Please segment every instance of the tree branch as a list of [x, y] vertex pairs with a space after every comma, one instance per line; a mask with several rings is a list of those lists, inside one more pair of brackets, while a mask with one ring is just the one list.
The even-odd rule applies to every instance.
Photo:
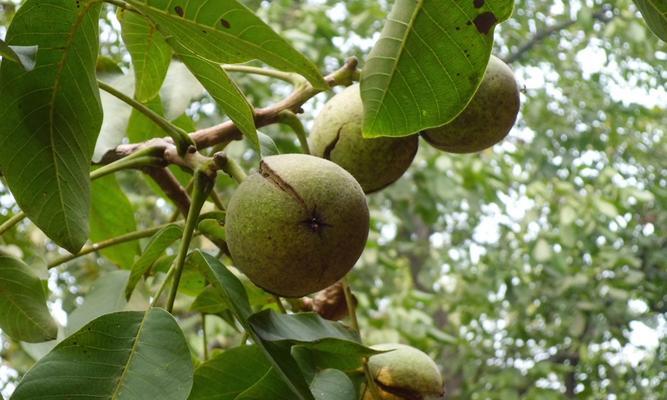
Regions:
[[[259, 109], [255, 111], [254, 121], [257, 128], [269, 125], [278, 122], [280, 113], [287, 110], [297, 113], [302, 112], [301, 106], [311, 98], [322, 91], [314, 88], [308, 82], [296, 88], [291, 95], [279, 102], [269, 107]], [[171, 138], [159, 138], [136, 144], [123, 144], [107, 152], [99, 163], [106, 164], [127, 156], [147, 147], [164, 147], [164, 158], [167, 162], [192, 168], [190, 163], [178, 154]], [[218, 125], [196, 131], [190, 134], [196, 145], [197, 149], [201, 150], [228, 141], [242, 139], [242, 134], [231, 120]], [[356, 76], [358, 61], [352, 57], [340, 69], [325, 77], [329, 87], [351, 84]]]
[[166, 196], [173, 201], [183, 215], [186, 216], [190, 207], [190, 199], [186, 191], [171, 172], [165, 168], [145, 168], [143, 171], [155, 181], [165, 193]]
[[[537, 32], [534, 36], [512, 53], [503, 58], [503, 61], [508, 64], [514, 63], [519, 60], [527, 53], [533, 49], [536, 45], [557, 33], [567, 29], [577, 22], [576, 18], [575, 20], [567, 20]], [[610, 6], [604, 6], [602, 9], [592, 14], [592, 18], [605, 23], [610, 21], [614, 16]]]

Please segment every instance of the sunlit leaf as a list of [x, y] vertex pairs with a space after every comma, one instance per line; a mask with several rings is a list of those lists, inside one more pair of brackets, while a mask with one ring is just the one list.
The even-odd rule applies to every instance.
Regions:
[[129, 2], [150, 18], [166, 37], [172, 37], [195, 55], [217, 63], [237, 63], [258, 59], [278, 69], [300, 73], [316, 87], [324, 90], [328, 87], [320, 73], [311, 61], [307, 59], [245, 6], [235, 0], [216, 1], [200, 0], [184, 0], [177, 4], [172, 1], [160, 0], [130, 0]]
[[172, 55], [172, 50], [158, 31], [141, 16], [132, 12], [120, 11], [119, 16], [122, 29], [122, 38], [132, 58], [132, 63], [135, 76], [135, 98], [141, 102], [146, 102], [154, 98], [159, 92], [168, 70]]
[[460, 113], [472, 97], [480, 83], [488, 62], [493, 42], [494, 27], [512, 14], [513, 0], [498, 0], [450, 2], [438, 0], [396, 0], [378, 41], [372, 50], [362, 71], [361, 91], [364, 107], [363, 134], [368, 137], [410, 135], [425, 129], [443, 125]]

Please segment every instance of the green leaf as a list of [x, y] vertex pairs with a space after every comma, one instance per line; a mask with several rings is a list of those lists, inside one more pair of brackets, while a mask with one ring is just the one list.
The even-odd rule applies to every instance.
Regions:
[[42, 342], [55, 339], [57, 334], [57, 325], [49, 313], [46, 303], [46, 296], [42, 281], [31, 273], [29, 267], [19, 260], [8, 256], [0, 255], [0, 329], [14, 339], [29, 342]]
[[190, 308], [190, 311], [211, 314], [216, 314], [221, 313], [229, 309], [229, 306], [226, 299], [214, 287], [208, 286], [197, 296]]
[[39, 51], [36, 68], [26, 73], [19, 64], [2, 62], [0, 72], [0, 168], [19, 206], [42, 231], [59, 245], [72, 252], [77, 252], [88, 238], [88, 218], [90, 207], [90, 162], [102, 121], [102, 113], [95, 71], [98, 48], [98, 18], [102, 3], [93, 1], [27, 0], [17, 13], [8, 31], [6, 41], [13, 45], [39, 45]]
[[317, 400], [348, 400], [358, 398], [354, 385], [348, 376], [344, 373], [338, 370], [332, 369], [327, 369], [317, 373], [314, 378], [310, 386], [314, 395]]
[[[243, 398], [286, 400], [292, 399], [292, 392], [273, 369], [271, 364], [257, 345], [232, 348], [215, 356], [202, 364], [195, 370], [193, 388], [188, 400], [236, 400]], [[247, 397], [252, 394], [264, 397]]]
[[[111, 175], [92, 181], [92, 207], [90, 217], [90, 238], [95, 242], [133, 232], [137, 229], [132, 206], [128, 199], [121, 189], [115, 177]], [[103, 255], [123, 268], [129, 269], [133, 264], [135, 255], [139, 255], [139, 246], [136, 241], [132, 241], [100, 250]]]
[[180, 45], [177, 42], [173, 45], [176, 50], [181, 60], [204, 87], [222, 110], [226, 113], [239, 129], [249, 140], [255, 150], [259, 152], [260, 148], [257, 132], [254, 121], [254, 110], [240, 90], [218, 63], [217, 64], [196, 56]]
[[130, 298], [134, 289], [141, 278], [161, 255], [171, 244], [182, 236], [182, 228], [174, 223], [163, 228], [152, 236], [140, 257], [134, 264], [131, 270], [131, 274], [129, 278], [125, 292], [126, 299]]
[[33, 366], [18, 385], [12, 397], [13, 400], [37, 400], [41, 399], [62, 400], [78, 398], [181, 400], [188, 397], [193, 381], [193, 369], [190, 353], [182, 332], [173, 317], [162, 309], [152, 308], [145, 312], [122, 312], [105, 315], [93, 321], [55, 347], [52, 351]]
[[[487, 0], [483, 2], [449, 2], [438, 0], [397, 0], [386, 22], [380, 37], [369, 56], [361, 78], [361, 91], [364, 107], [363, 135], [367, 137], [392, 136], [406, 136], [425, 129], [443, 125], [458, 115], [470, 101], [481, 81], [491, 52], [495, 24], [504, 21], [512, 14], [513, 0]], [[479, 3], [484, 3], [480, 8], [475, 6]]]
[[103, 274], [96, 280], [85, 297], [84, 302], [69, 315], [67, 325], [65, 328], [65, 335], [68, 336], [77, 331], [85, 325], [102, 315], [120, 311], [124, 309], [127, 304], [127, 302], [123, 295], [123, 291], [127, 284], [129, 275], [129, 271], [121, 270], [119, 271], [114, 271]]
[[172, 56], [172, 51], [162, 35], [142, 16], [132, 12], [119, 11], [119, 19], [121, 24], [123, 40], [131, 56], [135, 77], [135, 98], [142, 103], [147, 102], [158, 94], [166, 76]]
[[36, 57], [38, 46], [11, 46], [2, 40], [0, 40], [0, 56], [4, 59], [18, 63], [27, 71], [33, 70], [36, 64]]
[[317, 89], [328, 89], [327, 85], [316, 66], [261, 20], [253, 12], [237, 1], [233, 0], [218, 1], [198, 0], [184, 0], [177, 5], [168, 0], [129, 0], [129, 3], [135, 6], [155, 24], [165, 37], [173, 37], [181, 45], [196, 55], [216, 63], [240, 63], [254, 59], [258, 59], [278, 69], [300, 73]]
[[267, 309], [253, 315], [248, 319], [253, 329], [262, 340], [293, 346], [292, 352], [304, 369], [323, 368], [334, 368], [347, 371], [351, 371], [361, 367], [363, 358], [379, 353], [378, 352], [359, 343], [358, 335], [339, 322], [325, 320], [315, 313], [279, 314]]
[[642, 14], [651, 31], [663, 41], [667, 42], [667, 2], [663, 0], [634, 0], [634, 2]]
[[286, 346], [265, 341], [255, 332], [248, 320], [252, 312], [247, 293], [240, 280], [215, 258], [198, 250], [191, 252], [191, 261], [197, 263], [201, 271], [219, 292], [225, 296], [231, 310], [249, 335], [251, 336], [286, 384], [290, 387], [297, 399], [304, 400], [314, 400], [306, 382], [299, 370], [299, 366], [291, 356], [289, 346]]
[[258, 138], [262, 156], [278, 155], [280, 152], [274, 140], [269, 136], [261, 132], [258, 132]]
[[269, 341], [290, 341], [294, 343], [302, 343], [317, 342], [326, 339], [338, 339], [359, 344], [359, 340], [358, 335], [344, 325], [338, 322], [325, 320], [315, 313], [283, 314], [276, 313], [271, 310], [264, 310], [251, 316], [249, 321], [255, 332], [263, 339]]

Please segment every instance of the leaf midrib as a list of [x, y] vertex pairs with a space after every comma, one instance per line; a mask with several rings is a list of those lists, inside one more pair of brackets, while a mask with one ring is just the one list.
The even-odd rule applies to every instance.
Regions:
[[128, 358], [123, 368], [121, 375], [118, 380], [117, 384], [112, 394], [111, 399], [114, 400], [118, 399], [119, 390], [124, 386], [124, 381], [130, 365], [136, 352], [136, 349], [141, 338], [141, 335], [145, 325], [145, 323], [149, 316], [151, 309], [149, 309], [144, 315], [140, 325], [135, 336], [135, 340], [133, 344]]
[[[60, 209], [64, 211], [66, 204], [63, 191], [58, 164], [57, 155], [55, 148], [55, 131], [54, 127], [55, 109], [56, 96], [58, 95], [61, 85], [60, 85], [65, 64], [73, 47], [74, 38], [76, 33], [80, 27], [87, 12], [96, 4], [101, 1], [91, 1], [85, 5], [78, 14], [74, 23], [68, 33], [67, 43], [64, 47], [62, 56], [58, 64], [52, 87], [51, 85], [52, 95], [48, 103], [49, 111], [49, 147], [51, 151], [56, 178], [56, 182]], [[72, 231], [69, 220], [66, 213], [64, 215], [64, 224], [68, 237], [68, 241], [71, 241]]]
[[[423, 7], [424, 3], [422, 0], [417, 0], [417, 4], [413, 13], [411, 16], [410, 21], [406, 24], [407, 26], [404, 34], [402, 38], [400, 47], [394, 62], [390, 73], [389, 74], [388, 82], [390, 83], [393, 81], [395, 74], [398, 69], [399, 61], [406, 47], [407, 38], [410, 34], [413, 26], [418, 14]], [[382, 90], [382, 95], [378, 103], [383, 104], [386, 96], [389, 91], [389, 83], [383, 91]], [[378, 120], [378, 113], [377, 112], [373, 119], [372, 126], [374, 128]], [[395, 19], [393, 19], [392, 22], [403, 24], [403, 22]]]

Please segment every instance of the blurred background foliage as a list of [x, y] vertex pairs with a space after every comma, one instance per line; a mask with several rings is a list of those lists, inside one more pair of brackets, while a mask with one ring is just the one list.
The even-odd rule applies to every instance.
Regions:
[[[516, 126], [503, 143], [477, 155], [450, 155], [431, 149], [423, 140], [415, 163], [398, 183], [368, 198], [372, 209], [372, 229], [367, 249], [350, 277], [356, 297], [365, 342], [404, 342], [428, 352], [443, 369], [449, 399], [667, 399], [667, 94], [667, 45], [651, 34], [630, 0], [587, 0], [553, 1], [517, 0], [514, 16], [497, 30], [495, 54], [510, 63], [522, 88], [522, 111]], [[377, 36], [390, 5], [387, 1], [280, 0], [244, 2], [326, 71], [332, 71], [351, 55], [363, 60]], [[146, 287], [127, 304], [117, 292], [125, 277], [105, 254], [92, 254], [49, 271], [50, 307], [61, 323], [90, 319], [101, 311], [145, 306]], [[204, 127], [225, 120], [207, 96], [187, 86], [176, 71], [170, 87], [162, 93], [163, 106], [185, 125]], [[124, 172], [117, 179], [132, 204], [137, 226], [143, 229], [168, 220], [175, 208], [136, 172]], [[62, 252], [26, 221], [1, 237], [0, 250], [21, 257], [40, 273]], [[4, 395], [10, 394], [17, 380], [50, 345], [29, 345], [2, 338], [0, 386]], [[102, 20], [102, 53], [126, 72], [114, 77], [116, 85], [127, 86], [129, 57], [121, 43], [114, 12], [110, 8]], [[288, 85], [266, 78], [233, 74], [255, 106], [271, 105], [291, 91]], [[219, 318], [208, 316], [206, 330], [211, 348], [224, 348], [238, 344], [242, 337]], [[202, 319], [192, 311], [180, 319], [195, 354], [201, 354]], [[283, 126], [263, 128], [282, 152], [298, 152], [296, 137]], [[115, 135], [138, 129], [136, 121], [127, 126], [129, 111], [108, 107], [105, 117]], [[258, 158], [242, 142], [230, 144], [229, 153], [252, 170]], [[194, 272], [186, 283], [193, 297], [181, 296], [179, 309], [187, 311], [202, 288], [201, 279]], [[313, 98], [304, 108], [303, 120], [307, 127], [331, 93]], [[0, 221], [19, 211], [4, 186], [0, 193]], [[4, 33], [18, 2], [2, 1], [0, 38]], [[270, 306], [270, 298], [257, 289], [250, 294], [256, 308]], [[218, 189], [225, 203], [234, 187], [230, 179], [221, 178]], [[202, 240], [199, 245], [215, 252], [213, 245]], [[169, 250], [155, 270], [169, 261]]]

